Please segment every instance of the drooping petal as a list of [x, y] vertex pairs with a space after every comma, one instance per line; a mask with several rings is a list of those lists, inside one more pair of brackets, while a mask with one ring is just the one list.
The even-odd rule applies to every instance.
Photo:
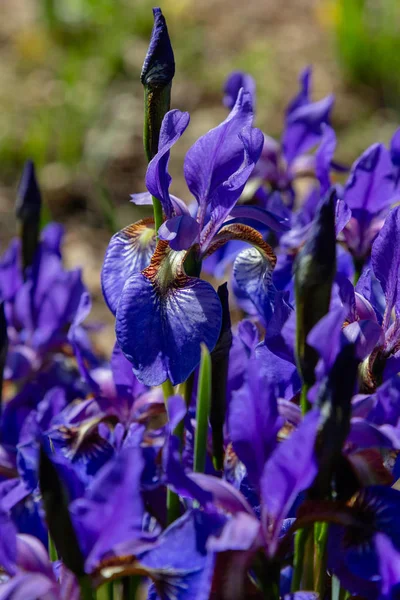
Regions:
[[150, 193], [160, 201], [163, 207], [164, 212], [169, 219], [174, 215], [174, 208], [169, 193], [169, 189], [171, 178], [168, 172], [168, 166], [171, 147], [175, 144], [185, 131], [189, 123], [190, 118], [189, 113], [180, 111], [176, 109], [168, 112], [165, 116], [162, 123], [160, 134], [158, 152], [149, 163], [146, 175], [146, 186]]
[[2, 584], [0, 588], [0, 600], [37, 600], [37, 598], [41, 598], [43, 600], [52, 600], [58, 596], [57, 591], [57, 586], [56, 582], [49, 579], [42, 574], [26, 573], [20, 573], [7, 582]]
[[253, 112], [250, 94], [241, 90], [238, 95], [235, 105], [226, 119], [218, 126], [199, 138], [186, 154], [184, 165], [185, 178], [190, 191], [195, 197], [200, 207], [201, 214], [200, 225], [202, 226], [204, 219], [207, 204], [217, 191], [239, 168], [243, 162], [244, 156], [243, 141], [238, 137], [244, 127], [251, 126], [253, 119]]
[[224, 86], [224, 94], [223, 103], [227, 108], [232, 109], [236, 102], [240, 89], [250, 93], [252, 97], [253, 110], [255, 110], [256, 90], [256, 86], [254, 78], [250, 74], [240, 71], [233, 71], [228, 77]]
[[84, 497], [76, 500], [70, 506], [70, 510], [77, 533], [82, 551], [86, 558], [85, 567], [88, 571], [92, 570], [103, 557], [111, 553], [120, 545], [132, 540], [132, 544], [140, 536], [144, 509], [140, 491], [140, 479], [144, 465], [141, 449], [131, 447], [123, 450], [101, 470]]
[[141, 273], [130, 278], [124, 287], [117, 313], [116, 332], [119, 345], [127, 358], [132, 362], [135, 373], [139, 380], [147, 385], [158, 385], [169, 378], [174, 385], [186, 380], [189, 375], [200, 362], [200, 345], [203, 341], [211, 351], [215, 345], [219, 335], [221, 324], [221, 306], [218, 296], [210, 284], [199, 279], [186, 276], [183, 270], [182, 263], [185, 253], [176, 253], [169, 248], [167, 242], [159, 242], [158, 248], [149, 267]]
[[139, 564], [145, 569], [154, 582], [157, 593], [152, 598], [159, 600], [205, 600], [209, 600], [214, 564], [214, 553], [207, 550], [207, 542], [211, 535], [217, 535], [222, 529], [226, 519], [221, 516], [208, 514], [197, 510], [186, 513], [176, 521], [158, 538], [158, 542], [155, 548], [138, 557]]
[[150, 217], [129, 226], [116, 233], [111, 239], [106, 252], [101, 274], [101, 283], [104, 298], [111, 312], [115, 315], [120, 297], [124, 286], [128, 278], [135, 273], [138, 273], [148, 266], [155, 249], [155, 231], [151, 226], [153, 221]]

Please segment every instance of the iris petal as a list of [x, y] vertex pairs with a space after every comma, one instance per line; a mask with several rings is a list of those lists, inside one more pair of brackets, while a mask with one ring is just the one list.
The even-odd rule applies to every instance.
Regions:
[[101, 282], [103, 294], [106, 302], [111, 312], [115, 315], [120, 297], [124, 286], [127, 279], [132, 275], [139, 272], [149, 265], [153, 253], [155, 248], [155, 232], [151, 227], [152, 219], [148, 218], [129, 226], [116, 233], [111, 239], [108, 247], [106, 253], [101, 275]]
[[158, 248], [149, 267], [140, 274], [134, 275], [128, 280], [122, 293], [117, 313], [116, 331], [118, 343], [127, 358], [132, 362], [135, 374], [141, 382], [147, 385], [158, 385], [169, 378], [174, 385], [186, 380], [189, 375], [200, 361], [200, 345], [203, 341], [211, 351], [215, 347], [221, 327], [221, 305], [217, 294], [210, 284], [199, 279], [186, 276], [182, 266], [185, 252], [178, 253], [171, 250], [166, 242], [159, 242]]

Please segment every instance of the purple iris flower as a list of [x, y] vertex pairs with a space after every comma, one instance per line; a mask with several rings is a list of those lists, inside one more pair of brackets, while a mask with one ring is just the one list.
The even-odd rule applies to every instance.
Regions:
[[[122, 271], [116, 255], [125, 255], [125, 248], [112, 246], [107, 252], [103, 270], [103, 289], [109, 304], [116, 307], [116, 330], [119, 346], [133, 365], [134, 372], [140, 381], [147, 385], [157, 385], [169, 378], [173, 384], [184, 381], [200, 361], [200, 343], [204, 342], [210, 350], [214, 347], [219, 335], [221, 324], [221, 306], [218, 296], [210, 284], [198, 278], [187, 275], [185, 271], [188, 251], [199, 268], [203, 258], [231, 239], [239, 239], [255, 245], [254, 255], [247, 255], [237, 269], [238, 277], [245, 278], [255, 259], [267, 279], [273, 268], [275, 259], [271, 249], [258, 232], [247, 226], [236, 223], [225, 224], [234, 218], [248, 215], [235, 215], [235, 205], [261, 153], [263, 137], [260, 131], [252, 127], [253, 115], [250, 94], [241, 91], [231, 112], [225, 121], [199, 139], [187, 153], [184, 166], [185, 177], [190, 190], [197, 200], [198, 208], [194, 218], [182, 202], [169, 194], [170, 177], [168, 170], [170, 149], [183, 133], [189, 123], [189, 114], [174, 110], [165, 115], [160, 133], [159, 151], [149, 164], [146, 177], [147, 188], [162, 204], [166, 219], [159, 231], [160, 240], [148, 266], [140, 272]], [[257, 207], [249, 207], [250, 211], [256, 219], [273, 227], [282, 227], [278, 219]], [[118, 267], [118, 286], [111, 283]], [[121, 292], [121, 274], [127, 279]], [[141, 194], [140, 202], [146, 201]], [[112, 253], [113, 261], [108, 260]]]
[[3, 547], [0, 551], [0, 561], [7, 574], [3, 578], [0, 589], [0, 600], [12, 600], [16, 598], [27, 600], [35, 600], [39, 597], [44, 600], [79, 600], [80, 594], [78, 583], [73, 574], [60, 562], [51, 563], [46, 550], [40, 541], [31, 535], [17, 534], [10, 526], [6, 527], [3, 518], [1, 524], [1, 530]]
[[67, 272], [62, 265], [60, 247], [62, 239], [62, 228], [56, 224], [50, 224], [43, 230], [41, 240], [32, 265], [29, 269], [24, 280], [21, 264], [21, 245], [18, 239], [13, 241], [0, 262], [0, 294], [5, 303], [5, 309], [8, 327], [9, 351], [4, 375], [6, 379], [16, 380], [34, 376], [51, 354], [62, 351], [64, 345], [68, 343], [66, 332], [73, 320], [79, 304], [81, 296], [85, 290], [79, 269]]
[[[270, 193], [276, 191], [283, 195], [284, 203], [292, 208], [294, 202], [295, 194], [292, 184], [296, 177], [314, 174], [316, 166], [314, 157], [306, 154], [320, 142], [324, 124], [329, 125], [334, 99], [332, 95], [316, 102], [312, 102], [310, 93], [312, 72], [309, 66], [299, 76], [300, 88], [298, 94], [291, 100], [286, 109], [285, 120], [285, 126], [280, 143], [265, 134], [263, 150], [252, 177], [268, 184], [270, 192], [267, 196], [261, 187], [254, 196], [268, 209], [270, 205]], [[233, 73], [228, 79], [225, 85], [226, 99], [231, 106], [240, 76], [243, 87], [255, 96], [255, 87], [251, 77], [244, 73]]]
[[399, 171], [397, 146], [399, 135], [397, 131], [392, 138], [391, 147], [391, 152], [382, 144], [375, 144], [368, 148], [353, 164], [348, 180], [344, 188], [342, 199], [351, 211], [351, 218], [342, 232], [342, 238], [357, 261], [364, 261], [368, 258], [372, 243], [383, 225], [386, 216], [399, 195], [398, 185], [399, 181], [398, 175]]
[[[399, 242], [400, 228], [400, 210], [397, 206], [387, 216], [384, 224], [372, 246], [371, 255], [371, 263], [372, 269], [366, 269], [354, 289], [349, 281], [342, 280], [340, 286], [340, 292], [350, 308], [346, 317], [345, 332], [350, 338], [354, 331], [360, 327], [366, 328], [365, 337], [370, 346], [367, 358], [363, 366], [363, 379], [364, 391], [373, 391], [381, 382], [386, 380], [399, 371], [400, 343], [398, 274], [400, 262]], [[381, 296], [383, 300], [383, 311], [381, 305]], [[381, 288], [377, 293], [377, 286]]]
[[340, 580], [343, 586], [351, 592], [359, 594], [372, 600], [388, 594], [390, 588], [398, 583], [398, 579], [389, 573], [390, 565], [393, 561], [393, 567], [397, 563], [400, 546], [400, 534], [398, 514], [400, 504], [400, 492], [389, 487], [379, 486], [371, 486], [365, 488], [352, 498], [349, 503], [351, 510], [350, 514], [353, 521], [347, 526], [331, 525], [328, 546], [328, 566]]

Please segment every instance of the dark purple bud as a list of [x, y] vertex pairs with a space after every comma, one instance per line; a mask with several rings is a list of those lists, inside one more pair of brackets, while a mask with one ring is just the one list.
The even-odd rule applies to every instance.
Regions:
[[22, 242], [22, 253], [23, 269], [31, 265], [38, 246], [39, 240], [41, 205], [41, 195], [36, 178], [34, 165], [32, 161], [26, 161], [20, 183], [18, 188], [16, 204], [16, 214], [19, 232]]
[[173, 50], [171, 44], [165, 19], [160, 8], [153, 8], [154, 22], [149, 47], [143, 65], [141, 75], [141, 81], [143, 85], [164, 87], [171, 83], [175, 73], [175, 66]]
[[153, 8], [154, 23], [149, 46], [142, 69], [141, 81], [145, 89], [144, 146], [148, 162], [157, 154], [161, 125], [165, 114], [169, 111], [172, 81], [175, 71], [174, 57], [165, 20], [160, 8]]
[[[358, 374], [359, 360], [356, 353], [356, 345], [347, 343], [340, 351], [326, 380], [321, 384], [317, 400], [321, 413], [321, 417], [315, 447], [319, 470], [311, 491], [312, 497], [325, 498], [330, 496], [333, 491], [337, 492], [338, 484], [343, 476], [342, 449], [350, 431], [350, 421], [352, 408], [351, 400], [355, 392]], [[348, 490], [353, 486], [348, 485]]]
[[218, 288], [218, 295], [221, 302], [222, 310], [222, 322], [220, 335], [216, 345], [211, 354], [212, 368], [211, 395], [210, 422], [212, 433], [212, 446], [214, 467], [218, 470], [222, 470], [224, 459], [224, 437], [223, 432], [226, 410], [226, 398], [227, 380], [229, 361], [229, 354], [232, 343], [231, 321], [229, 307], [227, 283], [225, 283]]
[[298, 366], [305, 384], [311, 386], [315, 379], [314, 371], [318, 360], [318, 354], [306, 341], [309, 333], [316, 323], [328, 312], [333, 280], [336, 270], [336, 245], [335, 222], [336, 191], [332, 189], [321, 202], [311, 228], [309, 236], [303, 248], [298, 255], [294, 266], [296, 297], [297, 331], [296, 348]]

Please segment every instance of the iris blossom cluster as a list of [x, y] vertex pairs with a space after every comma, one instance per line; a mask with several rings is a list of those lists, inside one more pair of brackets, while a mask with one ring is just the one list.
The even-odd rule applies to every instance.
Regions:
[[51, 222], [41, 229], [41, 194], [32, 162], [26, 164], [17, 193], [16, 213], [18, 234], [0, 261], [0, 600], [148, 600], [339, 599], [352, 595], [369, 600], [393, 600], [400, 594], [400, 130], [394, 133], [389, 147], [374, 143], [348, 168], [335, 159], [336, 138], [332, 124], [333, 96], [312, 101], [310, 67], [301, 74], [298, 92], [285, 111], [281, 141], [276, 141], [255, 127], [256, 84], [250, 74], [235, 72], [226, 81], [223, 101], [229, 113], [221, 124], [203, 134], [185, 154], [183, 172], [188, 191], [183, 199], [172, 194], [169, 155], [189, 124], [189, 114], [170, 107], [175, 63], [166, 23], [160, 9], [154, 9], [154, 26], [141, 77], [145, 90], [144, 146], [148, 162], [143, 188], [132, 194], [133, 203], [153, 206], [153, 214], [114, 233], [106, 250], [101, 277], [104, 300], [115, 318], [116, 341], [107, 358], [100, 355], [90, 336], [91, 299], [78, 270], [65, 270], [62, 255], [62, 227]]

